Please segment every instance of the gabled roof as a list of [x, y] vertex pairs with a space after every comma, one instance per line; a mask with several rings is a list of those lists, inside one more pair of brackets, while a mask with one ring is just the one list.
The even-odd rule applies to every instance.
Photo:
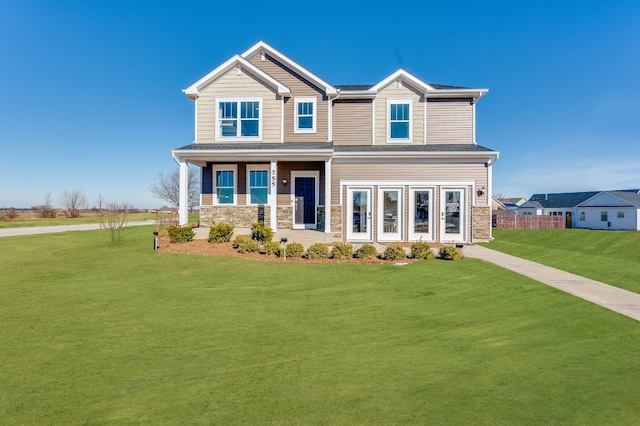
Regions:
[[[622, 190], [620, 191], [604, 191], [600, 192], [581, 203], [579, 206], [586, 206], [591, 204], [591, 207], [595, 207], [592, 203], [599, 198], [607, 194], [618, 199], [629, 206], [640, 208], [640, 195], [634, 190]], [[609, 205], [603, 204], [596, 207], [608, 207]], [[611, 207], [617, 207], [620, 205], [615, 205]]]
[[528, 201], [517, 207], [521, 209], [523, 208], [534, 209], [541, 209], [544, 207], [537, 201]]
[[306, 79], [325, 91], [328, 96], [336, 95], [337, 91], [336, 88], [319, 77], [294, 61], [268, 44], [262, 40], [260, 40], [240, 55], [244, 58], [249, 61], [256, 56], [260, 54], [267, 54], [282, 63], [302, 76]]
[[188, 96], [193, 99], [197, 98], [201, 90], [221, 76], [234, 68], [238, 68], [252, 75], [261, 81], [266, 85], [272, 88], [281, 96], [287, 97], [291, 95], [290, 89], [257, 67], [241, 56], [236, 54], [226, 61], [182, 91]]
[[571, 208], [575, 207], [598, 194], [602, 192], [611, 192], [638, 193], [638, 189], [632, 189], [628, 190], [608, 191], [592, 191], [584, 192], [562, 193], [539, 194], [535, 194], [530, 197], [529, 202], [536, 201], [540, 203], [541, 207], [546, 208]]

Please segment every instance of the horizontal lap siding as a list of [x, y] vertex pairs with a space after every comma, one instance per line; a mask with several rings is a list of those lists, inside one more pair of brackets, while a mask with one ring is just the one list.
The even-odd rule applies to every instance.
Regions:
[[335, 101], [333, 108], [333, 141], [334, 145], [372, 145], [372, 101], [368, 100], [364, 101], [352, 100], [346, 101]]
[[427, 143], [432, 144], [465, 144], [474, 143], [473, 136], [473, 107], [469, 99], [463, 100], [430, 100], [427, 104]]
[[[319, 88], [312, 85], [294, 72], [267, 55], [266, 54], [264, 62], [259, 54], [251, 60], [252, 64], [259, 68], [278, 81], [288, 87], [291, 91], [291, 97], [285, 99], [284, 112], [285, 116], [284, 121], [284, 142], [326, 142], [328, 139], [328, 111], [329, 105], [328, 100], [322, 93]], [[295, 97], [303, 97], [316, 97], [316, 133], [294, 133], [294, 123], [295, 115], [294, 111]]]
[[424, 144], [424, 103], [420, 94], [405, 86], [397, 87], [397, 83], [393, 82], [385, 88], [380, 91], [376, 97], [375, 102], [375, 145], [382, 145], [387, 144], [389, 112], [387, 110], [387, 99], [412, 99], [412, 144]]
[[476, 198], [476, 205], [487, 205], [487, 168], [482, 164], [457, 164], [453, 163], [445, 164], [394, 163], [382, 164], [366, 164], [338, 163], [334, 162], [332, 172], [332, 200], [339, 200], [340, 188], [340, 181], [396, 181], [400, 185], [404, 181], [420, 181], [475, 182], [476, 190], [485, 187], [485, 194]]
[[210, 143], [215, 142], [217, 114], [216, 97], [262, 97], [262, 142], [281, 142], [281, 136], [280, 126], [281, 120], [281, 101], [272, 90], [266, 87], [245, 72], [238, 75], [235, 69], [222, 76], [202, 90], [197, 101], [197, 143]]

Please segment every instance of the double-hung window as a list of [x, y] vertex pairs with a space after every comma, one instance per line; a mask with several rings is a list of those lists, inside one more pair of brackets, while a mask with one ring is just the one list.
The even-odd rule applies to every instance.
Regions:
[[412, 112], [412, 105], [411, 100], [387, 100], [388, 114], [388, 142], [411, 142], [412, 138], [412, 122], [411, 118]]
[[296, 97], [294, 106], [295, 110], [295, 114], [294, 133], [316, 133], [316, 97]]
[[213, 167], [214, 197], [214, 204], [228, 204], [232, 205], [235, 204], [236, 184], [236, 179], [237, 169], [235, 165], [231, 166], [220, 165]]
[[217, 104], [218, 108], [217, 139], [252, 140], [260, 140], [262, 124], [261, 121], [262, 98], [219, 98]]
[[247, 165], [247, 204], [257, 205], [262, 204], [268, 204], [269, 186], [269, 170], [267, 166], [257, 165]]

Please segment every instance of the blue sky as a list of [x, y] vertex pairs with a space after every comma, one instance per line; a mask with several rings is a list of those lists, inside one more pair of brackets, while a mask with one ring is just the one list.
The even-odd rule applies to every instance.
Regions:
[[108, 201], [127, 202], [141, 208], [163, 205], [149, 194], [149, 186], [157, 174], [177, 168], [169, 152], [193, 141], [193, 103], [180, 91], [236, 53], [262, 39], [332, 84], [375, 84], [401, 66], [428, 82], [490, 89], [477, 106], [477, 143], [502, 152], [494, 168], [494, 193], [528, 197], [533, 193], [632, 188], [640, 188], [640, 1], [552, 1], [408, 1], [389, 4], [385, 2], [259, 2], [67, 1], [1, 0], [0, 5], [0, 207], [29, 207], [41, 203], [48, 192], [56, 203], [62, 190], [81, 189], [93, 205], [99, 193]]

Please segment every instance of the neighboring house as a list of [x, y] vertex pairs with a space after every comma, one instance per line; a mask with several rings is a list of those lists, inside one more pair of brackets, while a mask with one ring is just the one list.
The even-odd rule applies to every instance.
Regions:
[[[598, 194], [601, 191], [588, 191], [586, 192], [557, 193], [539, 194], [535, 194], [531, 196], [528, 202], [518, 207], [519, 214], [524, 214], [564, 216], [567, 228], [577, 227], [581, 227], [578, 222], [577, 206]], [[615, 191], [618, 192], [639, 193], [637, 189]]]
[[597, 229], [626, 230], [640, 230], [640, 192], [634, 190], [630, 191], [605, 191], [598, 193], [577, 206], [578, 227], [582, 228]]
[[315, 229], [331, 234], [334, 239], [357, 242], [384, 241], [432, 241], [468, 243], [491, 239], [492, 168], [500, 153], [476, 144], [476, 104], [488, 90], [429, 84], [402, 68], [373, 85], [333, 86], [261, 40], [242, 53], [233, 56], [183, 91], [195, 103], [195, 141], [171, 152], [180, 166], [180, 223], [186, 223], [187, 165], [192, 164], [202, 168], [200, 214], [202, 224], [224, 221], [239, 227], [248, 227], [260, 220], [274, 229]]

